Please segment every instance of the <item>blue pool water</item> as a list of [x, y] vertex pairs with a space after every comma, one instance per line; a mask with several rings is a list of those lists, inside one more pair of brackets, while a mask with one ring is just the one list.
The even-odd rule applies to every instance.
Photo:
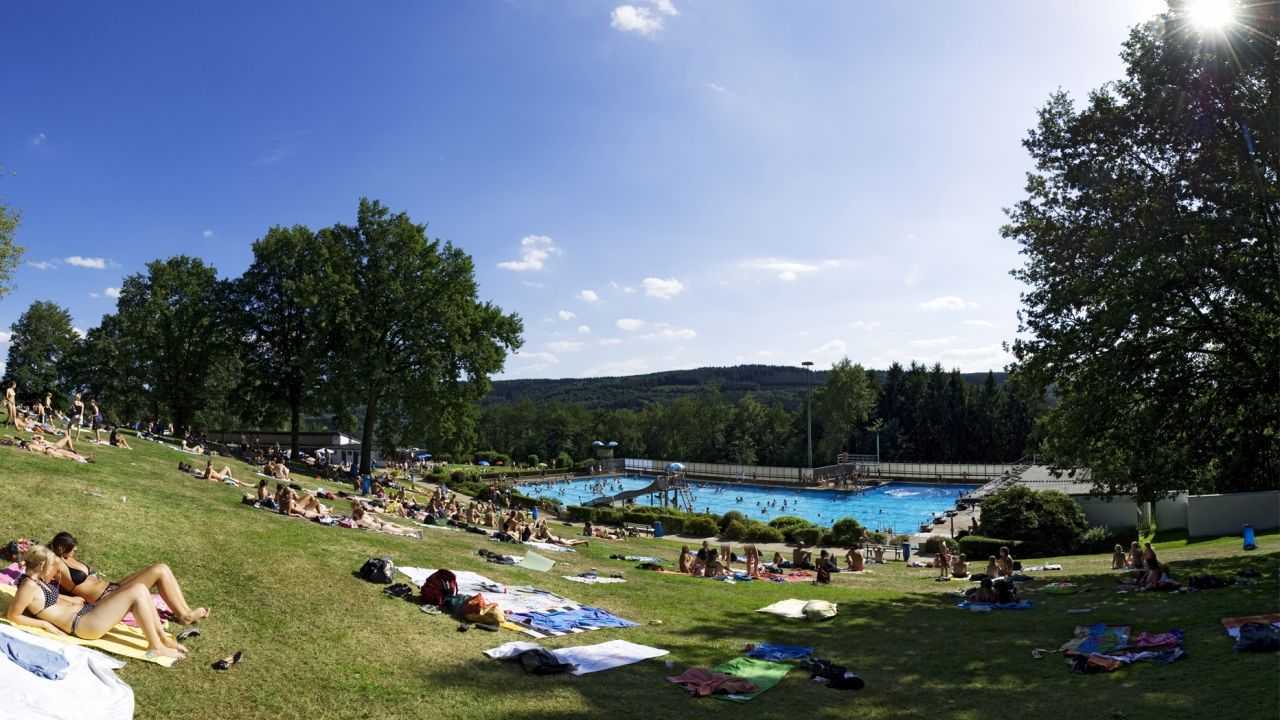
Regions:
[[[891, 529], [898, 533], [914, 532], [936, 512], [954, 509], [956, 498], [975, 489], [977, 485], [936, 485], [905, 483], [891, 483], [857, 493], [828, 490], [796, 490], [734, 485], [691, 486], [696, 510], [721, 514], [733, 510], [763, 522], [785, 515], [802, 517], [818, 525], [827, 526], [844, 517], [851, 517], [872, 530]], [[612, 476], [524, 488], [525, 494], [559, 497], [565, 505], [580, 504], [599, 496], [598, 487], [602, 482], [607, 484], [606, 494], [642, 488], [650, 484], [651, 479], [629, 476]], [[650, 497], [642, 496], [635, 499], [636, 505], [649, 505]]]

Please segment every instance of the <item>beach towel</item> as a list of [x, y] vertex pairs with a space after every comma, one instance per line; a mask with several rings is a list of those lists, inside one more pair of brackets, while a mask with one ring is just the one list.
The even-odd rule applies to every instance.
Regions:
[[1029, 600], [1023, 600], [1016, 603], [1010, 603], [1000, 604], [965, 601], [958, 603], [956, 607], [973, 611], [998, 610], [1025, 610], [1034, 608], [1035, 606], [1033, 602]]
[[0, 654], [21, 668], [42, 678], [53, 680], [59, 680], [65, 677], [69, 663], [61, 654], [18, 637], [18, 633], [0, 633]]
[[[1063, 646], [1071, 671], [1086, 673], [1111, 672], [1134, 662], [1151, 661], [1161, 664], [1168, 664], [1187, 656], [1182, 643], [1184, 632], [1179, 628], [1156, 634], [1143, 633], [1130, 649], [1128, 626], [1107, 626], [1100, 623], [1094, 626], [1076, 629], [1077, 638]], [[1081, 639], [1082, 631], [1085, 636]]]
[[[570, 674], [579, 675], [592, 673], [636, 663], [643, 660], [667, 655], [669, 651], [633, 643], [623, 640], [614, 640], [592, 645], [567, 647], [547, 650], [558, 660], [575, 666]], [[515, 657], [528, 650], [541, 648], [537, 644], [528, 642], [510, 642], [483, 652], [486, 656], [498, 659], [507, 659]]]
[[620, 578], [604, 577], [562, 576], [565, 579], [574, 582], [585, 584], [612, 584], [625, 583], [625, 579]]
[[515, 563], [517, 566], [522, 567], [540, 572], [545, 572], [554, 567], [556, 562], [531, 551], [530, 550], [523, 559]]
[[507, 621], [532, 631], [530, 635], [538, 633], [537, 637], [557, 636], [605, 628], [619, 628], [632, 627], [638, 624], [598, 608], [582, 606], [557, 610], [507, 613]]
[[758, 689], [754, 684], [745, 679], [726, 674], [717, 673], [707, 669], [694, 667], [688, 669], [678, 675], [666, 677], [667, 681], [681, 685], [696, 697], [707, 697], [717, 693], [732, 693], [745, 694], [753, 692]]
[[837, 605], [824, 600], [815, 600], [807, 601], [795, 599], [789, 599], [776, 602], [757, 611], [794, 619], [812, 619], [816, 620], [829, 619], [837, 614]]
[[549, 552], [574, 553], [574, 549], [570, 547], [556, 544], [536, 541], [525, 541], [524, 545]]
[[[108, 633], [97, 639], [89, 640], [65, 635], [59, 636], [37, 628], [12, 626], [7, 620], [0, 619], [0, 621], [20, 631], [41, 638], [51, 638], [64, 643], [96, 648], [113, 654], [151, 662], [170, 668], [175, 662], [174, 658], [156, 655], [147, 651], [148, 644], [141, 630], [117, 623]], [[7, 615], [8, 608], [16, 594], [16, 588], [0, 584], [0, 615]]]
[[1074, 639], [1064, 644], [1060, 649], [1068, 655], [1078, 654], [1099, 653], [1105, 654], [1124, 649], [1129, 646], [1129, 637], [1132, 626], [1122, 625], [1108, 625], [1104, 623], [1098, 623], [1091, 626], [1076, 626], [1074, 633]]
[[651, 556], [622, 555], [618, 554], [610, 555], [610, 559], [622, 560], [632, 562], [644, 562], [660, 564], [665, 562], [663, 559]]
[[1245, 624], [1250, 623], [1260, 623], [1280, 627], [1280, 614], [1264, 614], [1262, 615], [1256, 615], [1222, 618], [1221, 623], [1227, 631], [1228, 635], [1234, 639], [1238, 639], [1240, 634], [1239, 628]]
[[755, 686], [756, 690], [743, 692], [732, 692], [725, 694], [717, 694], [712, 697], [739, 702], [747, 702], [777, 684], [793, 667], [788, 665], [756, 659], [743, 657], [734, 659], [713, 668], [712, 672], [721, 673], [746, 680]]
[[813, 647], [792, 646], [768, 643], [758, 643], [745, 654], [749, 658], [771, 661], [791, 660], [809, 658], [813, 653]]
[[85, 711], [92, 709], [92, 717], [101, 720], [130, 720], [134, 714], [135, 704], [133, 690], [115, 675], [115, 670], [124, 666], [123, 662], [92, 650], [67, 644], [58, 640], [30, 635], [8, 626], [0, 626], [0, 636], [13, 637], [59, 655], [68, 663], [61, 680], [53, 680], [40, 677], [16, 665], [6, 657], [0, 655], [0, 688], [4, 689], [0, 716], [36, 720], [81, 720], [90, 716]]
[[1056, 571], [1062, 570], [1062, 566], [1059, 564], [1049, 564], [1047, 565], [1041, 565], [1028, 567], [1023, 569], [1024, 572]]

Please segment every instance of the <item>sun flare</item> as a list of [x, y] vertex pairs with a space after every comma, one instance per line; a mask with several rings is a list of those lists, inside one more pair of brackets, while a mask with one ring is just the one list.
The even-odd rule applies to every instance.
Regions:
[[1188, 16], [1197, 27], [1206, 30], [1218, 30], [1224, 28], [1232, 19], [1234, 15], [1235, 5], [1232, 0], [1192, 0], [1187, 7]]

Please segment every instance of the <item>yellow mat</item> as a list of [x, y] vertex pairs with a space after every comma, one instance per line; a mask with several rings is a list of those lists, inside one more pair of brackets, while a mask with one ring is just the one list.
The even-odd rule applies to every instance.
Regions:
[[174, 658], [148, 653], [148, 644], [142, 630], [117, 623], [107, 634], [95, 640], [87, 640], [67, 635], [55, 635], [44, 630], [25, 626], [14, 625], [3, 619], [16, 593], [16, 587], [0, 584], [0, 621], [36, 635], [97, 649], [113, 654], [154, 663], [170, 668], [175, 662]]

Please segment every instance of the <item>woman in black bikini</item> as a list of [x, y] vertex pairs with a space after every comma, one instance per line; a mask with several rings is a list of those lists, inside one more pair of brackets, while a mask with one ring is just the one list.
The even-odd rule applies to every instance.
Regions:
[[16, 593], [7, 613], [7, 619], [15, 625], [42, 629], [57, 635], [68, 635], [89, 640], [102, 637], [129, 612], [133, 613], [147, 639], [149, 652], [179, 659], [185, 658], [186, 649], [162, 631], [161, 622], [145, 588], [137, 584], [121, 588], [96, 604], [88, 604], [81, 598], [61, 595], [55, 578], [63, 565], [51, 550], [35, 544], [25, 553], [25, 573], [18, 581]]
[[175, 619], [182, 624], [190, 624], [209, 616], [207, 608], [191, 608], [187, 603], [177, 580], [169, 567], [164, 564], [156, 564], [127, 577], [118, 583], [109, 582], [102, 578], [87, 565], [74, 558], [78, 543], [73, 536], [66, 532], [60, 532], [50, 541], [49, 548], [61, 562], [56, 575], [60, 588], [88, 602], [99, 603], [121, 589], [136, 585], [149, 593], [154, 587], [176, 615]]

